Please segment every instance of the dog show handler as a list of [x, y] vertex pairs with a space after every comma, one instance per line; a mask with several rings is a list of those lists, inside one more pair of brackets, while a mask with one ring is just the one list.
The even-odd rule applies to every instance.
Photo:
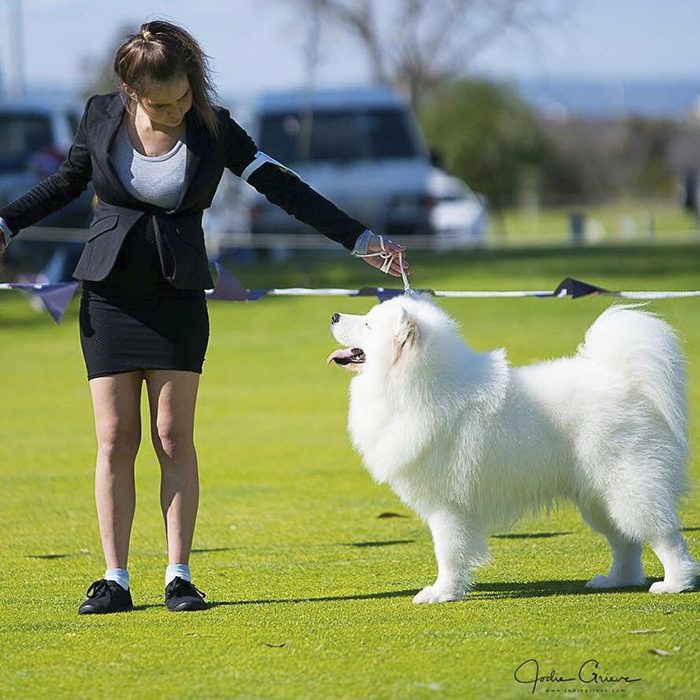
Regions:
[[86, 600], [79, 607], [80, 614], [122, 612], [133, 608], [127, 563], [135, 505], [134, 465], [141, 438], [140, 402], [143, 381], [148, 395], [152, 441], [161, 467], [160, 501], [164, 519], [169, 562], [165, 577], [165, 604], [170, 611], [206, 609], [205, 595], [194, 586], [188, 566], [199, 499], [198, 463], [193, 438], [196, 397], [210, 331], [205, 290], [212, 287], [202, 228], [202, 212], [210, 206], [225, 167], [248, 182], [274, 204], [382, 270], [397, 277], [409, 267], [399, 256], [405, 248], [380, 237], [333, 205], [277, 161], [263, 153], [223, 107], [217, 106], [206, 55], [193, 37], [181, 27], [161, 20], [145, 23], [118, 48], [113, 64], [122, 89], [88, 99], [71, 149], [57, 172], [0, 211], [0, 253], [20, 231], [76, 199], [92, 180], [98, 201], [85, 246], [73, 276], [83, 282], [79, 316], [80, 338], [93, 405], [97, 447], [95, 497], [106, 572], [88, 588]]

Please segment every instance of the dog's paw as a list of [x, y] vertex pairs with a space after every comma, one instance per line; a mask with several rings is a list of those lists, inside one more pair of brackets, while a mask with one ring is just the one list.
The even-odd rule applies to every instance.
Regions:
[[643, 586], [646, 582], [643, 576], [636, 578], [623, 578], [606, 575], [598, 575], [589, 580], [585, 585], [586, 588], [599, 590], [621, 588]]
[[685, 584], [678, 582], [668, 582], [664, 580], [653, 583], [649, 589], [650, 593], [658, 594], [671, 593], [680, 593], [686, 591], [690, 591], [694, 590], [694, 584], [689, 582]]
[[445, 588], [441, 588], [434, 586], [427, 586], [418, 593], [413, 599], [413, 604], [433, 603], [437, 603], [455, 601], [463, 600], [466, 594], [456, 592], [452, 589]]

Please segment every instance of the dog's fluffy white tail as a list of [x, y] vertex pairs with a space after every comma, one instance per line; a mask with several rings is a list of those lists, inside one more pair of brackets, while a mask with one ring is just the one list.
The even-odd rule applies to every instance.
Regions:
[[687, 440], [686, 421], [687, 416], [685, 362], [674, 330], [666, 323], [650, 312], [642, 311], [637, 307], [617, 305], [609, 308], [595, 321], [586, 333], [585, 340], [579, 350], [580, 355], [624, 371], [656, 408], [666, 421], [675, 437], [684, 444]]

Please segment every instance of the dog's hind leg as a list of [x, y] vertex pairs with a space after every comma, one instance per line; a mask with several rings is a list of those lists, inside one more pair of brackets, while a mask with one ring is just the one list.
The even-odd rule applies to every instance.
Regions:
[[612, 552], [613, 561], [608, 574], [595, 576], [585, 584], [587, 588], [596, 589], [603, 589], [642, 586], [646, 583], [641, 560], [642, 545], [639, 541], [635, 541], [624, 535], [605, 512], [600, 504], [594, 503], [579, 506], [583, 517], [593, 530], [602, 534], [606, 537]]
[[487, 559], [486, 537], [480, 532], [474, 532], [466, 515], [457, 509], [446, 508], [429, 515], [428, 520], [433, 538], [438, 568], [438, 575], [434, 584], [423, 589], [413, 599], [413, 603], [435, 603], [460, 600], [464, 598], [471, 584], [471, 574], [476, 567]]
[[661, 562], [664, 569], [664, 580], [653, 583], [649, 590], [653, 593], [676, 593], [695, 589], [698, 564], [689, 554], [685, 540], [679, 530], [673, 530], [650, 541], [653, 550]]
[[[680, 523], [675, 510], [674, 495], [672, 490], [658, 488], [635, 493], [628, 488], [623, 498], [618, 497], [622, 490], [613, 490], [613, 496], [606, 504], [606, 511], [611, 522], [616, 524], [616, 529], [637, 541], [644, 541], [650, 545], [664, 568], [664, 580], [655, 582], [649, 589], [651, 593], [676, 593], [695, 589], [698, 564], [689, 553], [680, 529]], [[611, 574], [615, 571], [616, 548], [610, 535], [606, 533], [613, 549], [614, 561]], [[625, 559], [620, 559], [620, 569], [624, 574]], [[628, 582], [620, 585], [636, 585]], [[632, 560], [628, 559], [626, 563], [633, 564]], [[641, 576], [641, 565], [639, 571]]]

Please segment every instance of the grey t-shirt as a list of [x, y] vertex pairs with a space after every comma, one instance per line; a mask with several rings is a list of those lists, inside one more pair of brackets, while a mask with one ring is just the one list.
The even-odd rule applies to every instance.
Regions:
[[180, 139], [168, 153], [158, 156], [144, 156], [135, 149], [130, 139], [126, 125], [122, 122], [111, 149], [111, 156], [117, 174], [127, 191], [138, 200], [169, 210], [175, 208], [180, 199], [185, 180], [186, 152], [185, 142]]

